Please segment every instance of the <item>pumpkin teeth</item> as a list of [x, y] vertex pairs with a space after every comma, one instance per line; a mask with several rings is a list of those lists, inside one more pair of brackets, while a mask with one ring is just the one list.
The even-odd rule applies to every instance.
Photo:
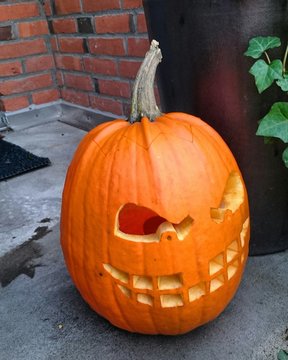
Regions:
[[[142, 304], [150, 306], [159, 306], [163, 308], [180, 307], [200, 299], [204, 296], [217, 291], [221, 288], [236, 275], [240, 268], [240, 264], [244, 264], [245, 258], [244, 248], [249, 226], [249, 216], [243, 224], [239, 238], [234, 240], [227, 246], [226, 250], [220, 253], [210, 260], [208, 264], [208, 273], [209, 279], [206, 281], [202, 281], [187, 288], [184, 285], [183, 273], [179, 273], [167, 275], [154, 276], [142, 275], [132, 275], [109, 264], [103, 264], [104, 269], [111, 275], [120, 291], [128, 298]], [[178, 227], [178, 233], [181, 232], [181, 226], [186, 229], [192, 226], [193, 219], [188, 216], [181, 224], [175, 225], [169, 222], [164, 222], [158, 227], [156, 235], [159, 240], [164, 238], [168, 241], [178, 237], [175, 227]]]
[[164, 308], [178, 307], [184, 305], [184, 301], [183, 300], [182, 295], [178, 294], [169, 294], [165, 295], [160, 295], [161, 306]]
[[153, 285], [152, 278], [148, 276], [138, 276], [134, 275], [133, 278], [133, 286], [138, 289], [148, 289], [152, 290], [153, 289]]
[[163, 276], [159, 276], [158, 279], [158, 286], [159, 290], [168, 290], [180, 288], [184, 285], [183, 284], [181, 274], [174, 274], [176, 275]]
[[210, 285], [210, 293], [214, 292], [215, 291], [224, 285], [225, 282], [224, 277], [223, 275], [219, 275], [219, 276], [211, 280]]
[[240, 234], [241, 245], [242, 247], [243, 248], [245, 244], [245, 240], [249, 227], [249, 216], [245, 221], [243, 225], [242, 230]]
[[129, 277], [128, 273], [122, 271], [117, 269], [109, 264], [103, 264], [104, 269], [114, 278], [119, 280], [124, 283], [128, 283], [129, 279]]
[[197, 300], [206, 294], [206, 291], [205, 282], [202, 282], [192, 287], [188, 290], [189, 302], [193, 302], [193, 301]]

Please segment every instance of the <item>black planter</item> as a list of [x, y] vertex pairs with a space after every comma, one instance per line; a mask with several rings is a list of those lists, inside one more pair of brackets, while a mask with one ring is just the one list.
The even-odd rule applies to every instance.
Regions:
[[251, 217], [251, 239], [250, 254], [255, 255], [271, 253], [288, 248], [288, 172], [281, 160], [281, 154], [285, 147], [280, 141], [272, 145], [265, 145], [262, 137], [256, 137], [257, 123], [269, 110], [272, 104], [277, 101], [288, 101], [287, 97], [276, 86], [266, 90], [262, 95], [258, 94], [252, 77], [248, 72], [253, 63], [252, 60], [243, 56], [250, 38], [256, 36], [279, 36], [283, 42], [282, 49], [273, 50], [275, 58], [282, 57], [288, 37], [288, 0], [143, 0], [150, 38], [158, 40], [164, 57], [159, 69], [159, 84], [162, 107], [165, 112], [178, 111], [190, 113], [200, 117], [217, 130], [228, 144], [235, 156], [243, 174], [249, 194]]

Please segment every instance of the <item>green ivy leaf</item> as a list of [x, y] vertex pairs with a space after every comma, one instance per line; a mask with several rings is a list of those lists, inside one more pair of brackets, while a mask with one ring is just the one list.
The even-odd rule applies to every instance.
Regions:
[[269, 112], [264, 118], [260, 120], [260, 124], [256, 133], [256, 135], [279, 138], [286, 143], [288, 142], [288, 102], [279, 102], [274, 104], [271, 108]]
[[244, 54], [244, 55], [249, 56], [255, 59], [256, 59], [260, 58], [265, 51], [269, 49], [275, 48], [281, 46], [281, 42], [280, 38], [276, 37], [254, 37], [256, 38], [252, 38], [249, 42], [249, 46], [247, 50]]
[[288, 91], [288, 78], [283, 78], [281, 79], [276, 81], [277, 85], [284, 91], [286, 91], [284, 92]]
[[267, 64], [264, 60], [259, 60], [255, 62], [255, 63], [251, 68], [249, 72], [255, 77], [255, 82], [259, 93], [261, 93], [269, 87], [271, 86], [274, 81], [275, 80], [279, 80], [283, 79], [282, 74], [282, 64], [281, 60], [274, 60], [271, 64]]
[[[283, 153], [282, 156], [282, 158], [286, 167], [288, 168], [288, 148], [286, 148]], [[288, 360], [288, 356], [287, 359]]]
[[281, 349], [278, 353], [277, 358], [279, 360], [288, 360], [288, 353], [286, 351], [282, 350]]

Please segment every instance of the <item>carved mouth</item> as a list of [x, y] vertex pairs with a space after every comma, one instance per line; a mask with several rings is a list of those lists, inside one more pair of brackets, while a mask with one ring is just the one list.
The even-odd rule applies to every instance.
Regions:
[[246, 243], [246, 237], [249, 225], [249, 218], [247, 218], [243, 225], [239, 238], [232, 241], [225, 250], [210, 260], [207, 266], [208, 276], [209, 280], [186, 286], [185, 275], [182, 273], [171, 274], [167, 275], [150, 276], [139, 274], [130, 274], [109, 264], [103, 264], [105, 271], [113, 278], [113, 282], [124, 296], [131, 299], [132, 301], [154, 307], [168, 308], [175, 307], [180, 307], [198, 300], [202, 297], [210, 294], [220, 289], [236, 275], [245, 259], [244, 250]]

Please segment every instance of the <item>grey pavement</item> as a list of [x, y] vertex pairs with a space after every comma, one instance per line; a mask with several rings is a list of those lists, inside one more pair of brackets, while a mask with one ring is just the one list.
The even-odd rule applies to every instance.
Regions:
[[67, 167], [78, 144], [86, 132], [51, 119], [36, 126], [23, 127], [6, 135], [6, 140], [13, 142], [38, 155], [47, 156], [51, 159], [53, 165], [0, 183], [0, 284], [0, 356], [0, 360], [96, 359], [105, 360], [147, 359], [152, 360], [172, 359], [211, 360], [275, 360], [280, 349], [288, 349], [288, 251], [267, 256], [249, 258], [242, 282], [234, 299], [222, 314], [212, 322], [187, 334], [175, 337], [167, 336], [147, 336], [129, 333], [116, 328], [95, 313], [84, 302], [75, 288], [66, 270], [59, 242], [59, 224], [62, 189]]

